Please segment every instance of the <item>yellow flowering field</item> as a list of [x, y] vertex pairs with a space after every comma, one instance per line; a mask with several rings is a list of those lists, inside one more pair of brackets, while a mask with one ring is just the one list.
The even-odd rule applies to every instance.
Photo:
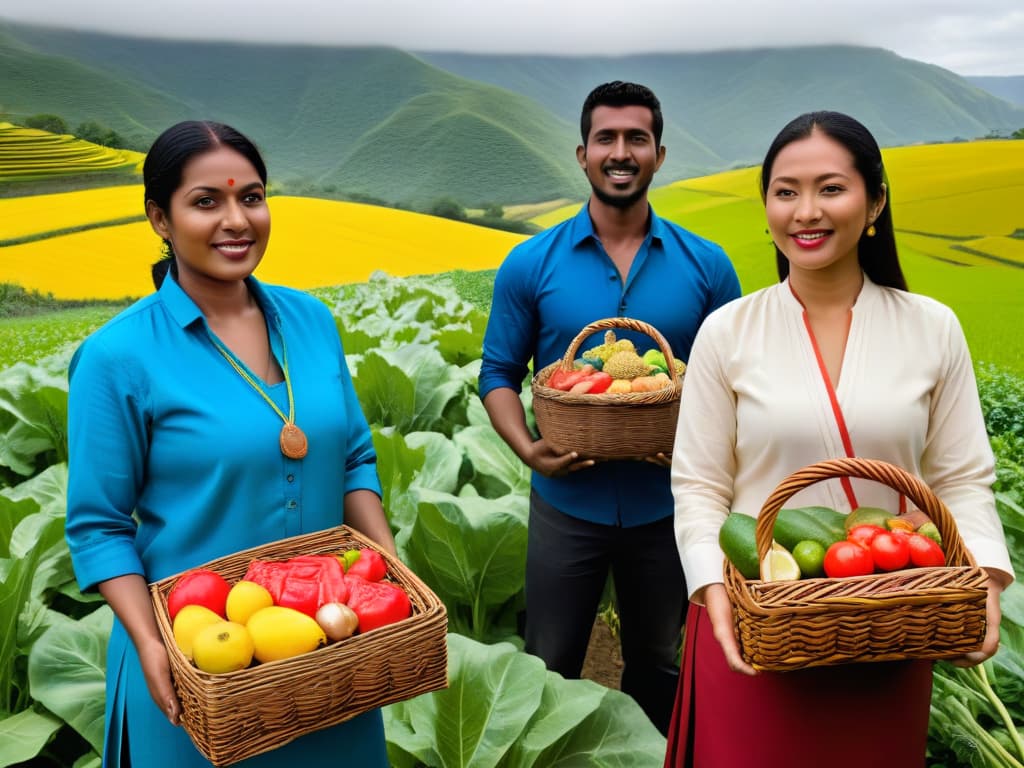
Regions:
[[[256, 275], [264, 281], [308, 288], [364, 281], [377, 269], [395, 277], [459, 269], [474, 270], [494, 268], [524, 236], [415, 213], [353, 203], [281, 196], [268, 199], [273, 220], [270, 247]], [[152, 290], [148, 266], [159, 257], [160, 242], [146, 221], [89, 230], [3, 248], [0, 254], [0, 282], [11, 282], [62, 298], [116, 298], [145, 295]], [[141, 210], [141, 190], [136, 197], [136, 207]]]
[[143, 185], [133, 184], [62, 193], [0, 199], [0, 240], [14, 239], [30, 235], [143, 215]]

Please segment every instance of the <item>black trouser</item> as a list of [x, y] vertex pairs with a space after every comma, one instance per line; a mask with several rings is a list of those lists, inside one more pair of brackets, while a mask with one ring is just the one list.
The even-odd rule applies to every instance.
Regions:
[[672, 516], [647, 525], [624, 527], [596, 524], [564, 514], [531, 491], [525, 590], [526, 605], [525, 650], [543, 659], [548, 668], [568, 678], [579, 678], [595, 617], [610, 569], [614, 584], [624, 664], [620, 689], [632, 696], [663, 734], [667, 732], [678, 678], [678, 649], [687, 600], [684, 577], [676, 547]]

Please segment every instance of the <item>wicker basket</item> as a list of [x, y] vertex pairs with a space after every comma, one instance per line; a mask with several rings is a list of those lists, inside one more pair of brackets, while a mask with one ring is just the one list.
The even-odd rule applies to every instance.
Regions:
[[733, 606], [742, 657], [756, 669], [779, 671], [834, 664], [907, 659], [935, 659], [955, 657], [980, 648], [986, 632], [987, 574], [977, 566], [963, 543], [949, 510], [922, 481], [897, 466], [880, 461], [853, 458], [823, 461], [803, 468], [784, 479], [765, 502], [758, 517], [756, 532], [759, 561], [763, 560], [772, 544], [772, 533], [778, 512], [793, 494], [819, 481], [842, 476], [874, 480], [898, 490], [929, 515], [940, 531], [946, 556], [946, 567], [917, 568], [847, 578], [819, 578], [771, 582], [745, 579], [731, 563], [725, 563], [725, 584]]
[[643, 333], [654, 339], [667, 361], [673, 361], [673, 354], [665, 338], [652, 326], [639, 320], [619, 317], [598, 320], [583, 328], [572, 341], [562, 359], [542, 369], [532, 380], [533, 409], [539, 432], [555, 447], [564, 451], [577, 451], [582, 458], [603, 459], [632, 459], [672, 452], [683, 380], [670, 364], [672, 385], [653, 392], [623, 393], [577, 394], [548, 387], [546, 383], [557, 368], [572, 370], [579, 348], [585, 340], [596, 332], [614, 329], [625, 329]]
[[343, 525], [329, 530], [293, 537], [217, 559], [203, 565], [233, 581], [243, 577], [252, 558], [282, 560], [301, 554], [321, 554], [356, 547], [369, 547], [381, 552], [388, 565], [389, 578], [407, 591], [412, 607], [412, 617], [295, 657], [269, 662], [228, 674], [207, 674], [194, 667], [175, 645], [165, 600], [178, 575], [150, 584], [158, 625], [167, 649], [175, 687], [182, 706], [182, 724], [199, 750], [215, 766], [225, 766], [278, 747], [306, 733], [340, 723], [365, 711], [447, 686], [446, 609], [435, 594], [400, 561], [357, 532]]

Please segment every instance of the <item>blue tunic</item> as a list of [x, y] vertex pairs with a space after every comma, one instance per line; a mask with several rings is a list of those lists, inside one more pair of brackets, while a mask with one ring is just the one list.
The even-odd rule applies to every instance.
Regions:
[[[649, 323], [665, 337], [675, 357], [686, 360], [700, 324], [711, 311], [741, 295], [735, 270], [721, 247], [649, 212], [649, 232], [638, 250], [624, 282], [597, 236], [586, 204], [576, 216], [537, 235], [514, 248], [497, 272], [479, 379], [480, 398], [500, 386], [519, 391], [532, 358], [535, 372], [561, 358], [576, 335], [588, 324], [607, 317], [629, 317]], [[610, 461], [557, 478], [532, 474], [532, 487], [550, 504], [566, 514], [600, 524], [628, 526], [644, 525], [674, 514], [668, 469], [640, 461]], [[616, 330], [617, 338], [631, 338], [641, 351], [656, 346], [656, 342], [643, 334]], [[581, 351], [603, 343], [603, 331], [582, 343]], [[674, 434], [675, 424], [666, 424], [665, 429]]]
[[[84, 591], [118, 575], [139, 574], [150, 582], [239, 550], [341, 524], [344, 494], [361, 488], [381, 493], [370, 431], [358, 403], [332, 315], [320, 301], [299, 291], [247, 281], [265, 314], [273, 351], [283, 368], [283, 338], [294, 396], [296, 422], [308, 436], [309, 452], [302, 461], [284, 458], [277, 443], [283, 420], [220, 355], [201, 310], [169, 275], [158, 292], [135, 303], [88, 338], [77, 351], [71, 363], [68, 415], [69, 469], [66, 535], [78, 581]], [[209, 766], [183, 729], [171, 725], [149, 696], [135, 650], [120, 622], [115, 619], [108, 651], [104, 766], [119, 766], [125, 725], [134, 766]], [[314, 759], [318, 766], [349, 764], [387, 766], [382, 719], [378, 709], [342, 724], [301, 738], [277, 750], [242, 761], [241, 766], [280, 766], [297, 759]], [[289, 409], [284, 383], [263, 387], [285, 414]]]

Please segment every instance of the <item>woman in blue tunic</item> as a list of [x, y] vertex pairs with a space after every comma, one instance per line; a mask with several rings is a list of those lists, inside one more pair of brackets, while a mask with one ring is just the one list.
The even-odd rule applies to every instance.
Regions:
[[[264, 256], [270, 231], [265, 166], [253, 143], [236, 131], [218, 123], [183, 122], [167, 130], [155, 141], [144, 164], [146, 213], [155, 232], [165, 241], [169, 256], [153, 267], [157, 292], [135, 303], [88, 338], [77, 351], [70, 366], [67, 537], [77, 578], [83, 590], [99, 590], [116, 614], [108, 650], [104, 766], [208, 766], [179, 724], [180, 706], [172, 687], [168, 660], [150, 602], [147, 583], [249, 547], [346, 523], [394, 553], [394, 542], [382, 506], [371, 435], [354, 391], [333, 317], [321, 302], [298, 291], [259, 283], [251, 274]], [[381, 712], [374, 710], [345, 723], [309, 734], [270, 752], [243, 761], [240, 766], [280, 766], [292, 764], [387, 766]]]

